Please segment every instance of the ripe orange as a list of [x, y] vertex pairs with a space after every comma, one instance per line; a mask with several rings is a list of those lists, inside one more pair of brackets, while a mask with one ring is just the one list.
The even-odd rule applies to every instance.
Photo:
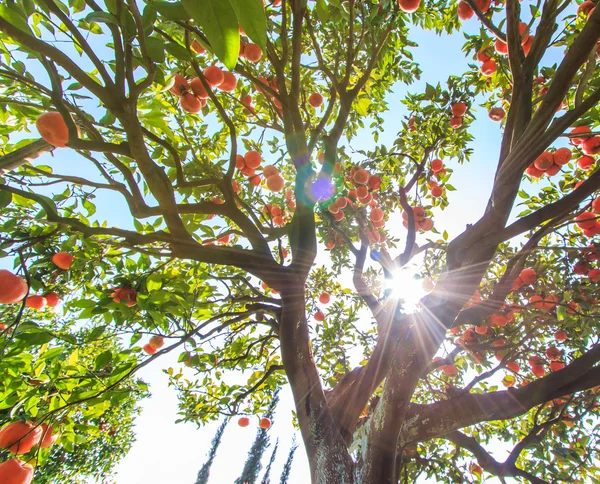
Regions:
[[249, 62], [255, 63], [259, 62], [262, 57], [262, 49], [258, 45], [254, 44], [247, 44], [244, 49], [244, 55]]
[[32, 466], [18, 459], [14, 458], [0, 464], [0, 481], [4, 484], [29, 484], [32, 482], [34, 470]]
[[384, 212], [380, 208], [376, 207], [371, 210], [369, 218], [370, 217], [371, 222], [380, 222], [384, 217]]
[[12, 304], [21, 301], [25, 296], [27, 294], [28, 288], [26, 281], [7, 270], [2, 269], [0, 272], [0, 304]]
[[356, 195], [360, 201], [360, 199], [365, 199], [369, 194], [368, 188], [366, 186], [362, 185], [356, 188]]
[[474, 13], [474, 12], [468, 3], [464, 1], [460, 1], [457, 8], [457, 13], [459, 18], [464, 21], [468, 20], [473, 17]]
[[557, 348], [553, 346], [552, 346], [547, 349], [545, 353], [549, 360], [554, 361], [559, 361], [562, 356], [562, 351]]
[[205, 68], [204, 73], [206, 80], [211, 87], [218, 87], [223, 83], [224, 79], [224, 73], [220, 67], [213, 65]]
[[585, 171], [587, 171], [591, 169], [595, 162], [594, 158], [593, 158], [589, 156], [582, 156], [584, 157], [579, 158], [577, 162], [579, 168]]
[[475, 0], [475, 3], [477, 6], [482, 12], [482, 13], [486, 13], [489, 9], [491, 6], [491, 0]]
[[437, 198], [441, 197], [443, 193], [443, 187], [439, 186], [436, 186], [431, 189], [431, 193], [432, 197]]
[[163, 347], [164, 345], [164, 337], [160, 335], [154, 335], [156, 336], [152, 336], [148, 344], [155, 348], [155, 349], [159, 349]]
[[40, 444], [40, 448], [49, 448], [55, 443], [58, 438], [58, 433], [54, 434], [52, 426], [45, 423], [41, 424], [42, 432], [42, 438]]
[[[587, 126], [578, 126], [571, 130], [570, 135], [583, 134], [590, 133], [591, 129]], [[583, 136], [581, 137], [571, 137], [570, 139], [573, 144], [577, 145], [581, 145], [589, 136]]]
[[191, 47], [196, 53], [201, 54], [205, 53], [206, 51], [202, 45], [201, 45], [197, 39], [194, 39], [192, 42]]
[[320, 311], [317, 311], [314, 315], [314, 319], [317, 321], [321, 322], [324, 321], [325, 317], [324, 313]]
[[532, 367], [531, 365], [531, 370], [534, 375], [538, 377], [540, 377], [544, 376], [545, 372], [545, 370], [543, 366], [539, 365], [533, 365]]
[[379, 190], [382, 181], [380, 176], [376, 175], [374, 175], [369, 177], [368, 184], [369, 188], [373, 190]]
[[590, 138], [589, 138], [583, 142], [582, 147], [584, 154], [589, 155], [595, 155], [600, 153], [600, 136], [595, 136]]
[[143, 346], [143, 351], [150, 355], [154, 355], [156, 353], [157, 349], [153, 346], [149, 344], [147, 344]]
[[502, 108], [494, 107], [496, 108], [491, 108], [488, 114], [490, 119], [493, 121], [498, 122], [505, 118], [505, 112]]
[[454, 117], [452, 118], [451, 118], [449, 123], [450, 125], [453, 129], [457, 129], [462, 126], [462, 118], [458, 117]]
[[259, 427], [264, 430], [266, 430], [270, 428], [271, 427], [271, 423], [270, 419], [266, 418], [262, 418], [259, 423]]
[[27, 307], [38, 310], [42, 310], [46, 307], [47, 303], [47, 301], [45, 297], [37, 295], [32, 295], [27, 298], [26, 305]]
[[582, 229], [592, 229], [596, 224], [596, 214], [589, 212], [584, 212], [579, 214], [575, 219], [578, 226]]
[[419, 8], [420, 4], [420, 0], [398, 0], [398, 4], [401, 10], [407, 13], [413, 13]]
[[284, 180], [280, 175], [276, 174], [271, 176], [267, 179], [267, 185], [268, 189], [274, 192], [278, 192], [284, 189]]
[[36, 126], [42, 138], [50, 144], [56, 147], [65, 147], [68, 142], [69, 135], [67, 126], [62, 116], [59, 112], [48, 112], [40, 115], [36, 120]]
[[49, 292], [44, 295], [44, 297], [46, 300], [48, 308], [49, 307], [53, 307], [57, 306], [60, 302], [60, 299], [58, 295], [54, 292]]
[[558, 149], [557, 149], [554, 154], [554, 163], [555, 163], [562, 166], [562, 165], [566, 165], [571, 160], [572, 154], [571, 150], [567, 148], [563, 147]]
[[534, 283], [537, 279], [537, 275], [534, 269], [529, 268], [525, 268], [527, 269], [524, 269], [520, 272], [519, 277], [525, 285], [526, 284], [530, 284]]
[[315, 108], [316, 108], [320, 107], [323, 103], [323, 98], [321, 94], [317, 93], [312, 93], [309, 97], [308, 101], [311, 106]]
[[458, 374], [458, 370], [456, 366], [452, 364], [453, 365], [447, 365], [443, 367], [443, 371], [446, 376], [455, 376]]
[[497, 68], [495, 61], [491, 60], [487, 60], [481, 65], [480, 70], [483, 75], [487, 77], [491, 76], [496, 72]]
[[58, 252], [52, 256], [52, 262], [59, 268], [64, 270], [68, 270], [75, 258], [66, 252]]
[[259, 167], [262, 161], [262, 159], [260, 153], [256, 151], [248, 151], [244, 156], [244, 161], [246, 166], [254, 169]]
[[545, 171], [549, 169], [553, 166], [554, 162], [554, 155], [547, 151], [541, 154], [534, 162], [534, 166], [541, 171]]
[[240, 417], [238, 421], [238, 425], [241, 427], [246, 427], [249, 425], [250, 421], [248, 417]]
[[194, 94], [190, 92], [185, 92], [180, 98], [180, 104], [182, 109], [187, 112], [192, 113], [196, 113], [200, 111], [202, 106], [200, 101]]
[[36, 426], [30, 422], [16, 421], [8, 424], [0, 430], [0, 448], [4, 448], [15, 454], [23, 454], [29, 452], [31, 448], [39, 443], [42, 436], [43, 430], [41, 426]]
[[136, 304], [137, 292], [134, 288], [118, 288], [113, 290], [111, 296], [114, 302], [118, 303], [122, 302], [126, 304], [129, 308]]
[[461, 117], [465, 114], [467, 109], [467, 105], [463, 102], [458, 102], [453, 105], [451, 109], [452, 113], [455, 117]]
[[320, 303], [324, 304], [328, 304], [330, 301], [330, 296], [328, 293], [324, 292], [319, 296], [319, 299]]
[[263, 176], [267, 179], [271, 177], [279, 174], [278, 170], [272, 165], [268, 165], [263, 168]]
[[432, 171], [436, 172], [436, 173], [442, 170], [443, 168], [443, 163], [441, 159], [433, 159], [431, 163], [431, 167]]
[[208, 99], [209, 97], [208, 91], [205, 88], [200, 79], [200, 78], [196, 77], [191, 80], [190, 85], [192, 91], [194, 95], [200, 99]]
[[189, 88], [188, 82], [183, 75], [177, 73], [174, 77], [174, 84], [169, 91], [176, 96], [180, 96], [184, 94]]
[[237, 79], [233, 73], [226, 71], [224, 73], [223, 71], [224, 78], [223, 82], [219, 85], [219, 89], [224, 91], [231, 92], [235, 90], [237, 86]]
[[424, 218], [420, 223], [420, 229], [424, 231], [428, 231], [432, 229], [433, 227], [433, 222], [431, 218]]
[[369, 174], [365, 169], [361, 168], [357, 170], [356, 170], [354, 174], [353, 175], [353, 180], [356, 184], [363, 185], [367, 184], [369, 179]]

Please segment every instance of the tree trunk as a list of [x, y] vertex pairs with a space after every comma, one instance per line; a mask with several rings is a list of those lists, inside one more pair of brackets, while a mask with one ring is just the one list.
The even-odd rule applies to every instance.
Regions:
[[297, 284], [289, 283], [282, 293], [282, 313], [280, 323], [280, 338], [283, 363], [292, 389], [300, 428], [311, 469], [312, 484], [354, 484], [353, 471], [354, 466], [346, 446], [328, 407], [311, 351], [309, 341], [308, 326], [305, 313], [304, 282], [299, 280]]

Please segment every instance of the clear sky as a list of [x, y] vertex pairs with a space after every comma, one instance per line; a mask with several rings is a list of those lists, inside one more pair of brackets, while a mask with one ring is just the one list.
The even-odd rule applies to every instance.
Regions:
[[[177, 418], [177, 399], [175, 391], [167, 386], [168, 378], [162, 370], [171, 366], [178, 368], [177, 355], [168, 354], [162, 357], [137, 374], [151, 385], [152, 397], [143, 402], [143, 411], [137, 422], [135, 431], [137, 440], [129, 454], [117, 468], [116, 483], [121, 484], [192, 484], [205, 458], [218, 423], [199, 428], [192, 424], [174, 424]], [[447, 194], [451, 205], [445, 212], [436, 214], [434, 221], [439, 231], [447, 230], [451, 237], [462, 231], [467, 223], [475, 222], [483, 213], [489, 193], [498, 156], [500, 140], [500, 125], [489, 120], [485, 111], [475, 105], [474, 110], [479, 119], [470, 128], [476, 140], [472, 143], [474, 154], [470, 163], [461, 166], [451, 160], [443, 161], [455, 171], [451, 182], [458, 190]], [[399, 102], [406, 90], [421, 92], [426, 82], [433, 84], [445, 81], [449, 75], [459, 75], [467, 69], [467, 60], [461, 50], [464, 40], [462, 32], [449, 36], [438, 37], [431, 33], [413, 30], [411, 38], [420, 44], [414, 53], [423, 71], [422, 79], [408, 88], [400, 84], [389, 97], [390, 111], [385, 115], [387, 132], [380, 138], [380, 142], [393, 141], [400, 125], [400, 119], [404, 112]], [[211, 484], [231, 483], [238, 477], [255, 434], [257, 420], [245, 429], [239, 428], [234, 420], [227, 428], [211, 474]], [[280, 443], [278, 455], [272, 474], [272, 482], [277, 482], [294, 434], [291, 424], [292, 401], [289, 390], [285, 387], [275, 419], [275, 424], [270, 431], [272, 446], [279, 437]], [[68, 150], [58, 150], [52, 159], [47, 155], [38, 161], [52, 165], [61, 173], [77, 174], [86, 169], [81, 165], [84, 161]], [[296, 484], [306, 484], [310, 481], [307, 461], [298, 435], [300, 445], [296, 455], [290, 482]], [[105, 200], [109, 203], [98, 203], [97, 217], [121, 226], [130, 225], [130, 220], [115, 218], [115, 198], [99, 195], [98, 200]], [[364, 132], [351, 145], [356, 149], [368, 149], [373, 142], [369, 132]], [[394, 214], [388, 223], [389, 228], [397, 227], [398, 234], [404, 235], [399, 214]], [[464, 24], [464, 30], [474, 34], [481, 26], [475, 18]], [[187, 376], [193, 377], [193, 370], [184, 367]], [[502, 459], [502, 448], [497, 456]]]

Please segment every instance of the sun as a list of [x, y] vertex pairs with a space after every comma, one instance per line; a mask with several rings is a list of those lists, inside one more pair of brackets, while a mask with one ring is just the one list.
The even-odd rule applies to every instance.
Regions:
[[389, 281], [387, 285], [392, 291], [391, 297], [397, 298], [401, 303], [405, 313], [417, 312], [419, 306], [419, 302], [427, 293], [423, 288], [420, 278], [417, 278], [418, 270], [418, 266], [412, 265], [396, 270], [393, 274], [393, 278]]

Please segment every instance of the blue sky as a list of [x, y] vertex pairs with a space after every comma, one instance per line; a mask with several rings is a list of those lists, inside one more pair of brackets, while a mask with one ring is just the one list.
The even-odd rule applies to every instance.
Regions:
[[[170, 366], [180, 368], [175, 355], [165, 355], [141, 371], [138, 375], [150, 384], [153, 397], [143, 402], [143, 411], [135, 426], [137, 440], [129, 454], [117, 468], [117, 484], [191, 484], [203, 462], [218, 423], [211, 424], [199, 429], [194, 424], [174, 424], [177, 417], [177, 397], [173, 389], [167, 387], [168, 379], [162, 370]], [[448, 193], [450, 206], [445, 212], [436, 214], [434, 221], [439, 231], [447, 230], [451, 237], [461, 232], [467, 223], [474, 223], [483, 213], [490, 190], [500, 145], [500, 125], [489, 120], [484, 109], [474, 106], [473, 110], [478, 118], [469, 128], [476, 139], [472, 144], [474, 154], [470, 163], [461, 166], [451, 160], [443, 161], [455, 171], [451, 182], [458, 190]], [[409, 87], [399, 85], [389, 97], [390, 111], [385, 115], [387, 131], [380, 138], [380, 143], [391, 142], [395, 138], [403, 110], [399, 101], [407, 90], [414, 92], [421, 92], [426, 82], [433, 84], [445, 81], [449, 75], [460, 75], [467, 67], [467, 60], [461, 50], [464, 40], [462, 33], [439, 37], [432, 33], [413, 30], [410, 38], [419, 44], [414, 53], [423, 71], [422, 79]], [[243, 430], [233, 421], [226, 430], [222, 444], [212, 469], [212, 483], [231, 483], [238, 477], [254, 437], [257, 420]], [[285, 388], [275, 419], [275, 426], [270, 430], [272, 445], [279, 437], [280, 447], [272, 475], [273, 482], [277, 482], [294, 433], [291, 423], [292, 402], [290, 392]], [[89, 163], [68, 150], [56, 150], [54, 157], [46, 155], [38, 162], [53, 165], [58, 173], [83, 174], [89, 173]], [[108, 220], [109, 224], [124, 227], [131, 226], [131, 219], [115, 208], [118, 203], [113, 196], [98, 194], [96, 218]], [[300, 445], [296, 457], [290, 482], [296, 484], [305, 484], [310, 481], [305, 453]], [[352, 143], [354, 149], [368, 149], [373, 140], [367, 130]], [[399, 214], [393, 214], [387, 226], [398, 228], [398, 236], [404, 235]], [[470, 33], [476, 33], [481, 25], [475, 18], [464, 24], [464, 29]], [[189, 377], [193, 376], [193, 370], [183, 368]], [[498, 447], [498, 457], [502, 458], [503, 447]]]

